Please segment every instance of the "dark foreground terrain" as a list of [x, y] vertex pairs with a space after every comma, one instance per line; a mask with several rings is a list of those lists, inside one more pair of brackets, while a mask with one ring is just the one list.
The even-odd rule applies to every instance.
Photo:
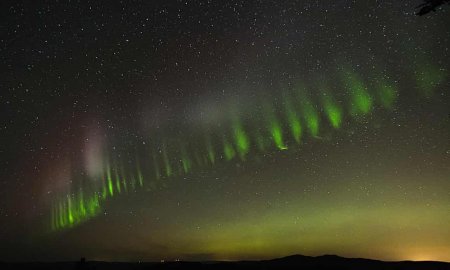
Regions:
[[154, 263], [121, 263], [92, 261], [66, 262], [44, 263], [0, 263], [0, 269], [319, 269], [336, 269], [343, 270], [362, 269], [366, 270], [377, 269], [391, 269], [395, 270], [406, 269], [410, 270], [421, 269], [425, 270], [450, 269], [450, 263], [429, 261], [417, 262], [408, 261], [394, 262], [387, 262], [374, 260], [345, 258], [332, 255], [313, 257], [298, 255], [295, 255], [277, 259], [260, 261], [218, 262], [176, 262]]

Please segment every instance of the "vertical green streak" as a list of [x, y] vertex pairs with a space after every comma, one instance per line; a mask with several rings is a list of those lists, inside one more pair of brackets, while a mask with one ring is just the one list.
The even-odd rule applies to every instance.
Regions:
[[120, 181], [119, 179], [119, 181], [121, 184], [125, 193], [128, 193], [128, 187], [127, 180], [123, 164], [123, 162], [120, 162], [120, 167], [117, 168]]
[[215, 158], [216, 158], [213, 146], [211, 140], [211, 139], [208, 135], [206, 139], [206, 143], [208, 159], [213, 165], [215, 162]]
[[242, 123], [238, 120], [240, 119], [235, 119], [233, 122], [233, 134], [235, 143], [239, 157], [244, 161], [245, 157], [249, 150], [249, 139], [246, 133], [243, 128]]
[[127, 194], [128, 192], [128, 187], [127, 178], [123, 171], [122, 170], [123, 188], [124, 189]]
[[111, 169], [109, 163], [107, 165], [107, 176], [108, 188], [110, 196], [113, 196], [114, 194], [114, 190], [112, 180], [111, 173]]
[[355, 116], [368, 114], [372, 109], [373, 102], [371, 96], [370, 96], [364, 83], [356, 74], [351, 72], [347, 72], [345, 76], [346, 84], [350, 91], [351, 97], [351, 107], [350, 112]]
[[79, 210], [81, 215], [84, 216], [86, 215], [86, 211], [84, 199], [84, 195], [83, 190], [80, 190], [80, 194], [78, 199], [79, 201]]
[[103, 200], [105, 200], [107, 196], [107, 192], [106, 181], [105, 171], [102, 163], [101, 181], [102, 182], [101, 193], [100, 193]]
[[288, 149], [286, 145], [284, 144], [282, 130], [278, 120], [274, 119], [271, 120], [270, 127], [271, 135], [277, 148], [281, 150], [285, 150]]
[[153, 165], [156, 179], [159, 180], [161, 177], [160, 169], [159, 169], [157, 157], [154, 151], [153, 151], [152, 155], [153, 159]]
[[102, 177], [102, 190], [101, 195], [103, 200], [105, 200], [107, 196], [107, 192], [106, 181], [104, 173], [104, 172], [103, 170]]
[[52, 230], [56, 230], [68, 228], [85, 221], [94, 216], [100, 211], [100, 204], [99, 199], [101, 195], [96, 192], [89, 194], [85, 193], [81, 188], [76, 194], [67, 194], [65, 198], [61, 198], [59, 201], [52, 204], [51, 227]]
[[332, 127], [336, 129], [340, 128], [340, 127], [342, 123], [342, 110], [339, 105], [335, 102], [333, 98], [328, 92], [324, 92], [322, 95], [322, 104], [324, 108], [325, 113]]
[[120, 178], [118, 170], [117, 163], [114, 170], [115, 177], [116, 189], [120, 195], [121, 192], [121, 187]]
[[170, 164], [166, 148], [166, 146], [164, 145], [162, 150], [163, 160], [165, 168], [166, 176], [169, 177], [172, 175], [172, 168]]
[[188, 173], [190, 171], [191, 167], [191, 162], [189, 158], [186, 150], [184, 146], [182, 145], [180, 146], [181, 156], [181, 160], [182, 166], [184, 173]]
[[234, 158], [234, 157], [236, 153], [232, 145], [231, 145], [225, 138], [223, 143], [224, 145], [224, 151], [225, 159], [228, 161]]
[[123, 181], [123, 187], [126, 193], [128, 193], [128, 187], [127, 178], [125, 174], [125, 172], [122, 168], [121, 171], [121, 176], [123, 180], [122, 183]]
[[137, 180], [134, 174], [135, 173], [131, 173], [130, 177], [131, 181], [131, 187], [134, 192], [136, 189], [136, 184]]
[[88, 200], [88, 216], [93, 216], [99, 212], [100, 205], [99, 203], [98, 196], [94, 196]]
[[[143, 174], [141, 168], [140, 160], [137, 154], [135, 159], [136, 161], [136, 165], [137, 179], [140, 187], [143, 187], [143, 180], [144, 182]], [[131, 173], [131, 185], [134, 192], [136, 185], [136, 178], [134, 174], [135, 173]]]
[[302, 93], [300, 97], [301, 99], [301, 106], [304, 119], [306, 123], [306, 126], [310, 135], [313, 137], [317, 137], [319, 133], [319, 129], [320, 123], [319, 116], [317, 112], [309, 98], [306, 94]]
[[292, 136], [297, 143], [300, 143], [302, 134], [302, 128], [301, 123], [298, 116], [296, 112], [293, 108], [292, 103], [289, 98], [285, 97], [285, 103], [284, 101], [285, 107], [285, 111], [286, 115], [289, 125]]
[[73, 224], [74, 222], [73, 212], [72, 205], [72, 201], [70, 195], [68, 195], [67, 198], [67, 202], [68, 208], [67, 206], [68, 212], [67, 210], [68, 216], [69, 224]]
[[[141, 187], [143, 187], [143, 175], [138, 161], [137, 163], [137, 175], [140, 188]], [[135, 180], [133, 180], [133, 190], [134, 188], [134, 184]]]
[[264, 107], [266, 120], [268, 122], [269, 128], [269, 132], [274, 143], [276, 147], [280, 150], [285, 150], [288, 148], [287, 147], [284, 142], [283, 137], [283, 132], [281, 128], [281, 125], [279, 121], [275, 115], [273, 111], [273, 108], [267, 104], [266, 103]]
[[182, 164], [184, 173], [188, 173], [190, 171], [191, 165], [190, 160], [187, 158], [182, 158]]

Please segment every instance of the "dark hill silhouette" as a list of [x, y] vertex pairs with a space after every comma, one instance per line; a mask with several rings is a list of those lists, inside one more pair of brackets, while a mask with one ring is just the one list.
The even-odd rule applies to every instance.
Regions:
[[319, 270], [331, 269], [348, 270], [360, 269], [365, 270], [439, 270], [450, 270], [450, 263], [443, 262], [425, 261], [416, 262], [410, 261], [389, 262], [359, 258], [346, 258], [333, 255], [326, 255], [314, 257], [299, 255], [293, 255], [285, 257], [270, 260], [254, 261], [247, 261], [225, 262], [221, 261], [207, 262], [174, 262], [156, 263], [152, 262], [142, 263], [125, 263], [90, 261], [81, 260], [77, 262], [34, 263], [0, 263], [0, 269], [59, 269], [63, 270], [76, 269], [86, 269], [93, 270], [110, 269], [117, 270], [121, 269], [125, 270], [132, 269], [236, 269], [302, 269], [306, 270], [310, 269]]

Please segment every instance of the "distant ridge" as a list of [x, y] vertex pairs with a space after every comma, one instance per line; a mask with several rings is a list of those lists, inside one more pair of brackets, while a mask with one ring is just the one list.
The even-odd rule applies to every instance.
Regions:
[[85, 269], [94, 270], [110, 269], [117, 270], [121, 269], [125, 270], [130, 269], [225, 269], [294, 269], [309, 270], [307, 269], [322, 270], [328, 269], [351, 270], [357, 269], [366, 270], [446, 270], [450, 270], [450, 263], [445, 262], [425, 261], [406, 261], [390, 262], [360, 258], [347, 258], [334, 255], [324, 255], [315, 257], [300, 255], [292, 255], [286, 257], [271, 259], [272, 260], [224, 262], [223, 261], [195, 262], [180, 261], [159, 263], [153, 262], [140, 263], [132, 262], [128, 263], [120, 262], [81, 261], [77, 262], [33, 263], [8, 263], [0, 262], [0, 269], [60, 269], [64, 270], [75, 269]]

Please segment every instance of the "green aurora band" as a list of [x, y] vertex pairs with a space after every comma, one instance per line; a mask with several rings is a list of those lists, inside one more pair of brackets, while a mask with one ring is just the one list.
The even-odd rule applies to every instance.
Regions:
[[318, 137], [319, 134], [320, 120], [319, 116], [314, 106], [310, 100], [308, 96], [301, 92], [300, 96], [301, 100], [300, 102], [304, 119], [306, 123], [306, 126], [308, 130], [310, 135], [313, 137]]
[[239, 156], [242, 160], [245, 160], [245, 156], [246, 156], [249, 150], [249, 140], [247, 135], [243, 128], [242, 124], [241, 123], [238, 119], [236, 119], [233, 124], [233, 132], [236, 148], [238, 152]]
[[350, 93], [351, 97], [350, 103], [351, 107], [350, 111], [352, 115], [357, 116], [362, 116], [366, 115], [371, 112], [373, 104], [373, 100], [366, 87], [364, 83], [359, 77], [356, 73], [350, 71], [346, 71], [344, 77], [345, 84]]
[[322, 96], [322, 103], [324, 110], [325, 113], [332, 127], [336, 129], [340, 128], [340, 127], [342, 123], [342, 110], [339, 105], [335, 102], [333, 98], [329, 92], [324, 92]]
[[301, 143], [302, 129], [302, 125], [300, 121], [300, 117], [299, 117], [297, 112], [294, 110], [290, 97], [285, 96], [284, 98], [285, 108], [285, 112], [292, 136], [297, 144]]
[[267, 124], [268, 130], [272, 140], [277, 149], [282, 150], [286, 150], [288, 149], [284, 142], [283, 136], [283, 132], [281, 124], [276, 115], [273, 106], [270, 106], [270, 103], [265, 103], [263, 109], [264, 107], [264, 114], [265, 120]]
[[[139, 188], [149, 190], [155, 189], [157, 184], [166, 185], [161, 179], [190, 173], [197, 168], [203, 168], [207, 165], [215, 166], [222, 162], [229, 162], [238, 157], [242, 161], [246, 161], [258, 152], [263, 153], [273, 152], [277, 150], [287, 150], [290, 143], [300, 145], [303, 140], [303, 128], [307, 131], [311, 138], [319, 138], [321, 125], [321, 115], [328, 120], [330, 131], [342, 128], [345, 117], [357, 119], [362, 116], [366, 116], [374, 110], [375, 102], [383, 109], [390, 111], [394, 109], [399, 93], [393, 83], [385, 78], [376, 82], [373, 87], [369, 90], [365, 83], [355, 71], [346, 70], [341, 76], [347, 99], [347, 103], [339, 103], [324, 86], [315, 103], [312, 95], [307, 93], [304, 87], [293, 88], [295, 98], [287, 93], [283, 93], [283, 106], [278, 111], [276, 106], [265, 99], [258, 107], [262, 109], [261, 113], [265, 127], [261, 128], [261, 122], [249, 121], [244, 122], [239, 112], [234, 107], [230, 112], [230, 137], [223, 135], [221, 142], [214, 141], [215, 136], [210, 132], [204, 133], [205, 149], [190, 149], [189, 142], [180, 143], [177, 151], [172, 151], [168, 148], [171, 144], [166, 141], [159, 146], [155, 145], [151, 150], [150, 160], [143, 163], [152, 165], [152, 175], [147, 175], [142, 172], [140, 162], [136, 156], [135, 172], [126, 172], [119, 160], [114, 160], [114, 169], [110, 164], [108, 157], [103, 167], [101, 179], [89, 179], [93, 183], [101, 183], [97, 186], [93, 184], [85, 191], [83, 187], [56, 197], [52, 203], [50, 214], [50, 227], [53, 232], [76, 226], [98, 215], [102, 210], [102, 205], [110, 198], [121, 195], [122, 189], [126, 194]], [[427, 97], [432, 94], [435, 87], [441, 84], [447, 79], [446, 74], [439, 70], [430, 69], [420, 71], [416, 80], [421, 91], [425, 92]], [[215, 152], [214, 145], [222, 145], [222, 153]], [[291, 134], [291, 139], [285, 139], [284, 134]], [[126, 176], [130, 176], [131, 184], [127, 183]], [[343, 104], [347, 104], [348, 108], [344, 108]], [[296, 147], [289, 147], [290, 151]]]
[[228, 161], [234, 158], [236, 154], [236, 153], [232, 145], [225, 139], [224, 140], [223, 145], [225, 159]]
[[380, 102], [384, 109], [390, 110], [392, 109], [397, 98], [398, 92], [394, 87], [386, 82], [383, 82], [378, 85], [378, 98]]

